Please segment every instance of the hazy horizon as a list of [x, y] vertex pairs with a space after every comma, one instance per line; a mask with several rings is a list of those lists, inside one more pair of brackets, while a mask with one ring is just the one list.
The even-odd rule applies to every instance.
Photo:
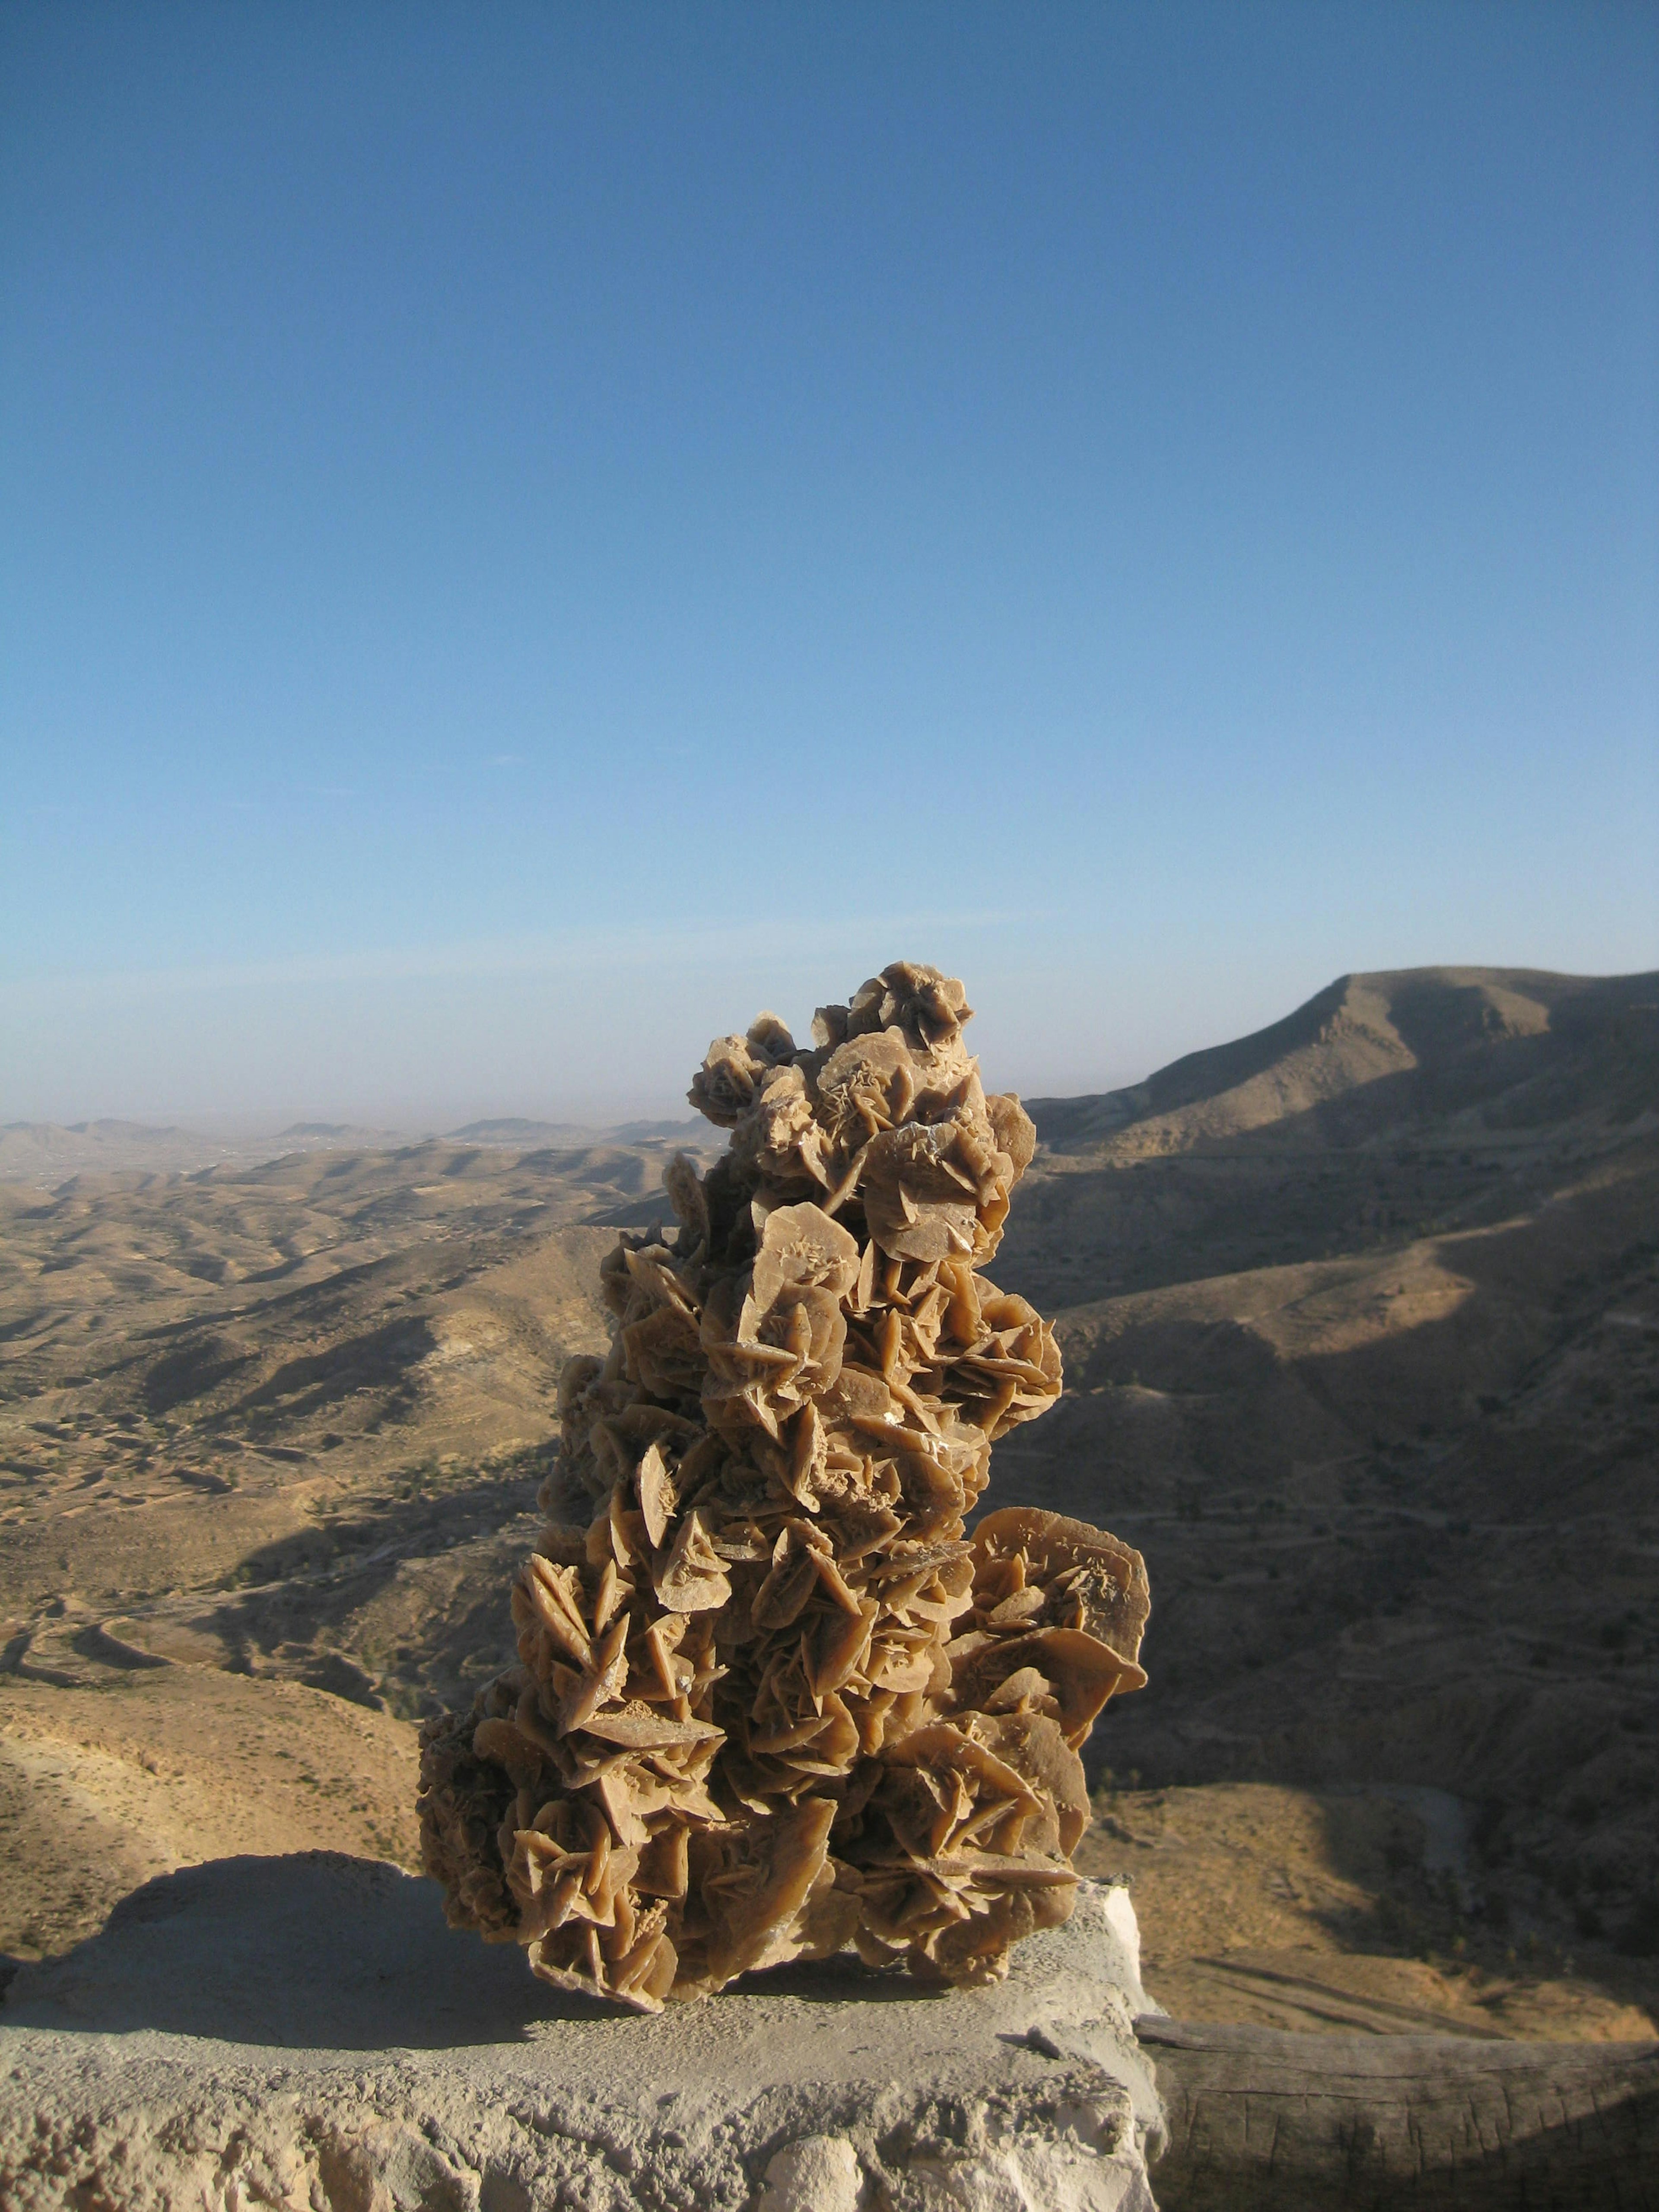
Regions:
[[[488, 1092], [412, 1095], [401, 1100], [364, 1093], [349, 1107], [314, 1099], [216, 1108], [200, 1106], [0, 1116], [0, 1127], [40, 1123], [67, 1127], [103, 1121], [174, 1126], [204, 1135], [271, 1134], [300, 1122], [334, 1123], [404, 1136], [442, 1135], [477, 1122], [515, 1120], [603, 1130], [635, 1122], [681, 1122], [701, 1126], [682, 1089], [678, 1091]], [[1275, 1006], [1258, 1019], [1218, 1029], [1153, 1060], [1135, 1062], [1098, 1079], [1047, 1082], [1022, 1077], [1018, 1059], [999, 1051], [976, 1007], [969, 1040], [987, 1060], [987, 1082], [1030, 1098], [1079, 1096], [1129, 1087], [1189, 1052], [1228, 1043], [1284, 1018], [1338, 977], [1332, 975], [1291, 1003]], [[1446, 969], [1539, 969], [1540, 963], [1505, 962], [1395, 963], [1342, 973], [1364, 973], [1416, 964]], [[808, 1042], [810, 1014], [772, 1007], [791, 1022], [799, 1042]], [[684, 1028], [684, 1016], [675, 1010], [672, 1024]], [[1044, 1065], [1040, 1058], [1025, 1061], [1027, 1066]], [[650, 986], [641, 995], [650, 1004]]]
[[893, 957], [927, 957], [967, 981], [988, 1079], [1032, 1096], [1101, 1091], [1278, 1018], [1345, 970], [1459, 963], [1613, 974], [1659, 963], [1659, 15], [1640, 8], [1316, 5], [771, 9], [758, 6], [82, 9], [72, 1], [0, 15], [0, 1121], [268, 1115], [440, 1127], [492, 1113], [584, 1121], [674, 1115], [708, 1041], [770, 1007], [797, 1025]]

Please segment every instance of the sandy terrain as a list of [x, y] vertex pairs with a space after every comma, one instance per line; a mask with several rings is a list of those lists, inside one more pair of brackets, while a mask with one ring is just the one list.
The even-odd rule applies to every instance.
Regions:
[[[1156, 1993], [1177, 2012], [1304, 2027], [1437, 2024], [1499, 2035], [1630, 2036], [1659, 2004], [1659, 980], [1584, 985], [1504, 970], [1348, 979], [1278, 1026], [1104, 1099], [1036, 1103], [1041, 1150], [994, 1274], [1060, 1316], [1069, 1388], [1053, 1414], [998, 1449], [993, 1502], [1038, 1499], [1112, 1526], [1146, 1551], [1154, 1589], [1148, 1691], [1113, 1708], [1096, 1737], [1101, 1812], [1085, 1863], [1132, 1879]], [[409, 1861], [413, 1722], [500, 1664], [508, 1648], [505, 1580], [532, 1528], [562, 1358], [602, 1342], [595, 1276], [617, 1223], [655, 1217], [665, 1139], [519, 1150], [493, 1128], [489, 1141], [309, 1152], [262, 1164], [0, 1182], [0, 1804], [14, 1849], [0, 1877], [0, 1952], [37, 1957], [84, 1937], [137, 1881], [189, 1860], [317, 1845]]]
[[71, 1691], [27, 1682], [8, 1685], [0, 1745], [0, 1823], [9, 1850], [7, 1947], [15, 1954], [44, 1955], [98, 1928], [120, 1898], [153, 1876], [209, 1858], [331, 1849], [414, 1864], [417, 1850], [413, 1802], [417, 1763], [412, 1730], [386, 1716], [290, 1682], [258, 1681], [214, 1670], [164, 1667], [108, 1691]]
[[1592, 1957], [1493, 1929], [1473, 1905], [1468, 1877], [1480, 1868], [1463, 1832], [1465, 1808], [1448, 1792], [1346, 1786], [1314, 1790], [1243, 1783], [1155, 1790], [1102, 1792], [1097, 1821], [1078, 1854], [1084, 1870], [1126, 1881], [1146, 1936], [1145, 1972], [1160, 2005], [1182, 2020], [1250, 2022], [1297, 2033], [1447, 2033], [1556, 2041], [1639, 2041], [1654, 2034], [1655, 1989], [1650, 1965], [1597, 1946]]

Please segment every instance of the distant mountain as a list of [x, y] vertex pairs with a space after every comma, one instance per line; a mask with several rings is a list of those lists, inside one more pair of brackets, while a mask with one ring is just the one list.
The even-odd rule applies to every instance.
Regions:
[[580, 1125], [545, 1121], [518, 1117], [501, 1117], [476, 1121], [447, 1133], [447, 1141], [533, 1149], [578, 1149], [599, 1143], [640, 1143], [667, 1140], [695, 1145], [708, 1142], [708, 1124], [694, 1117], [672, 1121], [636, 1121], [620, 1125]]
[[46, 1149], [71, 1139], [80, 1139], [83, 1146], [141, 1141], [191, 1143], [201, 1139], [175, 1125], [158, 1125], [118, 1118], [100, 1118], [65, 1125], [47, 1122], [20, 1121], [0, 1125], [0, 1137]]
[[613, 1140], [623, 1142], [669, 1141], [686, 1144], [695, 1147], [713, 1145], [723, 1149], [725, 1133], [713, 1128], [701, 1115], [691, 1115], [681, 1120], [640, 1121], [625, 1123], [607, 1133]]
[[[67, 1125], [26, 1121], [0, 1125], [0, 1183], [27, 1183], [54, 1189], [75, 1176], [121, 1173], [191, 1173], [210, 1168], [246, 1168], [293, 1154], [331, 1151], [376, 1153], [406, 1146], [412, 1141], [407, 1133], [377, 1127], [318, 1120], [295, 1121], [276, 1130], [250, 1129], [240, 1124], [194, 1127], [102, 1118]], [[521, 1117], [477, 1120], [434, 1142], [517, 1151], [574, 1152], [604, 1147], [678, 1144], [697, 1149], [711, 1143], [709, 1127], [699, 1119], [642, 1121], [604, 1127], [554, 1122]]]
[[1576, 977], [1528, 969], [1429, 968], [1342, 976], [1281, 1021], [1242, 1039], [1184, 1056], [1135, 1085], [1095, 1097], [1027, 1101], [1043, 1142], [1060, 1153], [1108, 1150], [1117, 1158], [1143, 1158], [1240, 1141], [1353, 1145], [1418, 1121], [1467, 1113], [1522, 1127], [1591, 1110], [1619, 1116], [1659, 1106], [1659, 971], [1612, 978]]
[[447, 1133], [445, 1141], [460, 1144], [477, 1144], [526, 1149], [581, 1146], [594, 1142], [601, 1133], [593, 1127], [509, 1116], [477, 1120]]
[[0, 1126], [0, 1181], [26, 1181], [50, 1187], [76, 1173], [128, 1170], [188, 1170], [210, 1164], [228, 1156], [226, 1147], [210, 1139], [171, 1125], [152, 1125], [106, 1118], [67, 1126], [21, 1121]]
[[122, 1173], [191, 1173], [211, 1167], [249, 1165], [287, 1153], [313, 1152], [325, 1147], [382, 1147], [404, 1141], [395, 1132], [325, 1122], [295, 1122], [273, 1133], [237, 1126], [198, 1128], [107, 1118], [68, 1125], [21, 1121], [0, 1126], [0, 1182], [28, 1182], [51, 1188], [77, 1175]]

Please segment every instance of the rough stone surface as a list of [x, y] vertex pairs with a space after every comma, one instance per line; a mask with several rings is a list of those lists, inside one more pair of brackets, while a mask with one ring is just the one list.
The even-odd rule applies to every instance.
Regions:
[[1139, 2023], [1158, 2063], [1170, 2142], [1157, 2178], [1165, 2212], [1653, 2212], [1659, 2205], [1659, 2044], [1496, 2042], [1449, 2036], [1293, 2034], [1237, 2024], [1182, 2024], [1160, 2017]]
[[1018, 1947], [1008, 1980], [988, 1989], [939, 1992], [843, 1959], [759, 1974], [703, 2005], [627, 2018], [534, 1981], [515, 1946], [488, 1949], [444, 1926], [437, 1888], [382, 1863], [310, 1853], [296, 1858], [224, 1860], [156, 1880], [127, 1900], [100, 1936], [64, 1958], [20, 1972], [0, 2014], [0, 2202], [17, 2212], [250, 2212], [261, 2206], [307, 2212], [1152, 2212], [1145, 2151], [1162, 2125], [1153, 2077], [1131, 2025], [1145, 2008], [1133, 1916], [1124, 1891], [1085, 1881], [1071, 1922]]
[[769, 2160], [757, 2212], [857, 2212], [865, 2181], [860, 2161], [845, 2136], [810, 2136], [786, 2146]]

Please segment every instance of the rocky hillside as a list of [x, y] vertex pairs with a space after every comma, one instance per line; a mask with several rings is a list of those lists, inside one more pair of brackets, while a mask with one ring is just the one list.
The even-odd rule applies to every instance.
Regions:
[[1659, 972], [1616, 978], [1580, 978], [1522, 969], [1433, 968], [1342, 976], [1280, 1022], [1250, 1036], [1176, 1060], [1138, 1085], [1097, 1097], [1029, 1102], [1045, 1143], [1056, 1152], [1106, 1152], [1115, 1159], [1175, 1154], [1246, 1138], [1294, 1149], [1355, 1146], [1401, 1127], [1476, 1118], [1480, 1127], [1538, 1127], [1583, 1113], [1631, 1115], [1652, 1104], [1659, 1081]]
[[1004, 1484], [1117, 1528], [1146, 1553], [1156, 1597], [1146, 1693], [1115, 1709], [1099, 1756], [1151, 1783], [1238, 1779], [1426, 1785], [1455, 1793], [1470, 1808], [1467, 1889], [1491, 1929], [1549, 1930], [1566, 1946], [1650, 1955], [1659, 1938], [1659, 976], [1583, 980], [1509, 970], [1432, 969], [1342, 979], [1273, 1029], [1175, 1064], [1131, 1091], [1035, 1106], [1043, 1145], [999, 1270], [1010, 1285], [1061, 1310], [1069, 1389], [1060, 1410], [1000, 1455]]

